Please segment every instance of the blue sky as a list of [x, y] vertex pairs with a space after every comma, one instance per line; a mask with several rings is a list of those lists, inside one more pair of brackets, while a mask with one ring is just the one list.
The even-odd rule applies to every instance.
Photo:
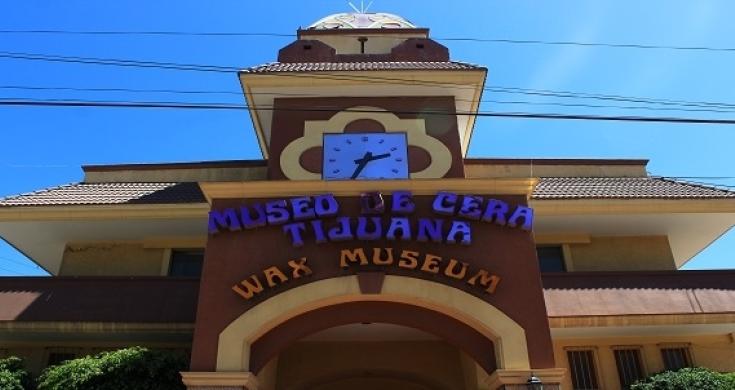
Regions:
[[[246, 112], [139, 109], [0, 107], [3, 136], [0, 158], [0, 197], [81, 180], [81, 164], [94, 164], [260, 158], [256, 141]], [[624, 43], [681, 46], [733, 47], [735, 3], [731, 1], [637, 0], [476, 1], [376, 0], [370, 11], [398, 13], [422, 27], [429, 27], [434, 38], [464, 37], [498, 39]], [[488, 86], [559, 90], [694, 101], [735, 102], [732, 87], [735, 83], [735, 51], [689, 51], [443, 41], [450, 48], [453, 59], [485, 65], [489, 68]], [[532, 120], [479, 118], [469, 155], [476, 157], [566, 157], [649, 158], [651, 174], [670, 176], [735, 177], [731, 144], [735, 141], [735, 126]], [[74, 30], [292, 33], [327, 14], [349, 11], [346, 1], [187, 1], [17, 1], [0, 2], [0, 30]], [[114, 36], [0, 33], [0, 51], [246, 67], [275, 60], [278, 49], [292, 40], [285, 37]], [[40, 62], [0, 58], [0, 86], [19, 86], [198, 90], [239, 92], [236, 74], [227, 74]], [[735, 117], [732, 113], [650, 111], [629, 109], [545, 106], [538, 103], [635, 105], [627, 103], [486, 92], [482, 110], [722, 118]], [[0, 98], [223, 102], [242, 103], [242, 97], [232, 94], [184, 95], [174, 94], [12, 90], [0, 88]], [[687, 265], [687, 269], [734, 268], [735, 234], [730, 233], [709, 247]], [[37, 274], [42, 273], [11, 248], [0, 244], [0, 275]], [[706, 180], [724, 185], [735, 185], [735, 180]], [[497, 102], [522, 101], [536, 104], [510, 104]]]

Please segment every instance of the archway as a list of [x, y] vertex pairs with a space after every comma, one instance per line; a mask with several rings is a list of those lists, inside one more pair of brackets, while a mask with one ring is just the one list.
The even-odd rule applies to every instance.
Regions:
[[[347, 276], [323, 280], [294, 288], [264, 301], [244, 313], [220, 333], [218, 346], [217, 371], [245, 371], [262, 366], [269, 356], [282, 344], [273, 340], [273, 336], [288, 329], [297, 328], [296, 324], [307, 324], [325, 318], [323, 314], [335, 310], [344, 314], [343, 323], [368, 318], [354, 314], [355, 310], [344, 310], [346, 304], [370, 306], [376, 319], [380, 314], [377, 308], [384, 307], [394, 311], [389, 322], [401, 320], [395, 310], [411, 310], [414, 316], [428, 316], [456, 329], [462, 329], [463, 335], [473, 335], [460, 340], [457, 335], [446, 335], [447, 339], [473, 355], [481, 355], [474, 343], [481, 339], [484, 350], [495, 352], [491, 359], [485, 358], [484, 367], [518, 370], [526, 370], [530, 368], [525, 332], [521, 326], [493, 306], [463, 291], [438, 283], [415, 278], [387, 275], [378, 294], [362, 294], [357, 276]], [[440, 328], [436, 327], [428, 331], [443, 337]], [[313, 326], [302, 331], [312, 331], [318, 327]]]
[[254, 342], [251, 347], [249, 371], [257, 374], [267, 362], [292, 343], [318, 331], [342, 325], [374, 322], [399, 325], [417, 329], [436, 336], [462, 350], [470, 356], [488, 373], [494, 372], [497, 368], [494, 343], [476, 330], [461, 322], [444, 314], [425, 308], [408, 304], [384, 301], [359, 301], [357, 302], [347, 302], [321, 308], [301, 314], [273, 328]]

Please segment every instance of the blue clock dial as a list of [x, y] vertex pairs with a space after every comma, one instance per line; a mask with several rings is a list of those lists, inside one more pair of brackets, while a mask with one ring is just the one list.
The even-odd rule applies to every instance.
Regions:
[[405, 179], [409, 178], [406, 133], [341, 133], [339, 134], [325, 134], [323, 141], [323, 171], [322, 175], [325, 180], [365, 180], [388, 179]]

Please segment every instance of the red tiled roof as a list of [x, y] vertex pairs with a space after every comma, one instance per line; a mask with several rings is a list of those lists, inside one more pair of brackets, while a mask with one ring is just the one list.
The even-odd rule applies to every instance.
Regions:
[[735, 271], [729, 270], [716, 271], [668, 271], [614, 272], [579, 272], [542, 274], [542, 278], [548, 317], [674, 314], [728, 313], [735, 313]]
[[448, 62], [399, 62], [385, 61], [383, 62], [340, 62], [318, 63], [284, 63], [276, 62], [244, 69], [241, 73], [264, 73], [297, 72], [319, 72], [342, 71], [370, 71], [393, 70], [484, 70], [484, 67], [461, 62], [450, 61]]
[[70, 184], [41, 190], [29, 193], [6, 197], [0, 200], [0, 206], [41, 206], [64, 205], [103, 205], [126, 204], [157, 204], [200, 203], [206, 201], [197, 183], [193, 182], [185, 182], [177, 183], [171, 182], [141, 183], [84, 183]]
[[735, 192], [708, 186], [660, 178], [642, 177], [620, 178], [611, 177], [595, 178], [573, 177], [546, 177], [540, 179], [538, 184], [533, 193], [533, 199], [584, 199], [641, 198], [689, 199], [714, 198], [735, 198]]
[[[81, 205], [148, 204], [203, 203], [207, 201], [196, 182], [170, 183], [127, 182], [125, 183], [84, 183], [72, 184], [9, 197], [0, 200], [0, 207], [27, 206]], [[536, 200], [571, 199], [702, 199], [735, 198], [735, 192], [706, 186], [657, 178], [610, 178], [549, 177], [541, 178], [532, 196]]]

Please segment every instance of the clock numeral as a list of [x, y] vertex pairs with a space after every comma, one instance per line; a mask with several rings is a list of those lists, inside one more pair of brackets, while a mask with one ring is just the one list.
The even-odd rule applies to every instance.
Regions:
[[386, 141], [384, 139], [380, 139], [378, 142], [380, 144], [382, 144]]
[[340, 169], [337, 169], [333, 170], [333, 173], [336, 174], [340, 172]]
[[338, 152], [342, 150], [341, 149], [336, 147], [334, 147], [333, 150]]
[[397, 169], [392, 169], [392, 172], [397, 173], [400, 171]]
[[393, 147], [389, 150], [394, 151], [398, 150], [397, 149], [396, 147]]
[[332, 162], [336, 162], [336, 159], [332, 158], [331, 158], [327, 161]]
[[396, 158], [395, 161], [397, 162], [401, 162], [404, 160], [401, 158]]
[[348, 144], [352, 144], [352, 141], [350, 139], [346, 139], [345, 142]]
[[368, 141], [368, 137], [367, 136], [363, 136], [362, 139], [363, 142], [367, 142]]

